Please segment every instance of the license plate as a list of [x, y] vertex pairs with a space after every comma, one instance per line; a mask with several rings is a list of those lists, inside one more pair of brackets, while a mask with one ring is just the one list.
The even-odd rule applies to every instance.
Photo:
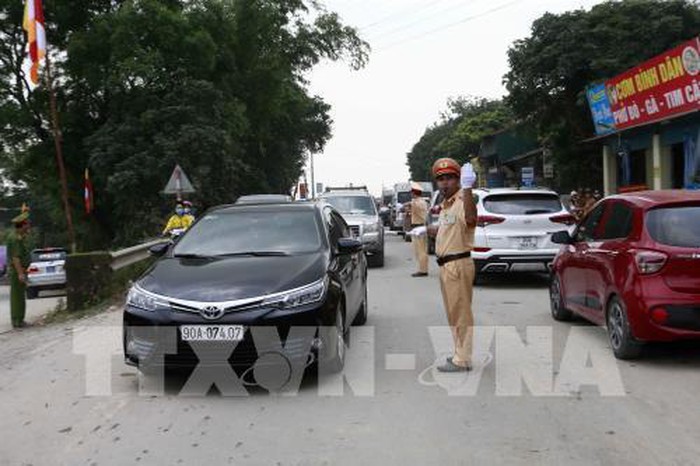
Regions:
[[241, 341], [244, 336], [245, 330], [244, 326], [238, 325], [184, 325], [180, 327], [181, 337], [183, 341]]
[[520, 249], [533, 249], [537, 248], [537, 238], [535, 237], [522, 237], [519, 241], [519, 245]]
[[48, 266], [46, 269], [48, 274], [53, 273], [57, 272], [56, 271], [56, 267], [54, 266]]

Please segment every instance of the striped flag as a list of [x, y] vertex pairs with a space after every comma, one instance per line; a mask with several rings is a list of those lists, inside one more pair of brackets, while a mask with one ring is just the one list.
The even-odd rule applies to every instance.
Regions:
[[84, 201], [86, 213], [89, 215], [94, 208], [93, 197], [93, 188], [92, 183], [89, 176], [89, 171], [86, 167], [84, 175]]
[[32, 63], [30, 75], [31, 81], [35, 84], [39, 84], [39, 75], [38, 71], [40, 62], [45, 56], [46, 52], [46, 37], [44, 16], [42, 4], [42, 0], [25, 0], [25, 9], [24, 14], [23, 27], [27, 32], [30, 59]]

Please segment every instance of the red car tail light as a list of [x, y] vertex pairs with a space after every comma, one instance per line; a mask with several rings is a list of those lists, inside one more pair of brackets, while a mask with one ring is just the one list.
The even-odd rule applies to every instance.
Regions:
[[491, 248], [485, 247], [474, 247], [473, 250], [475, 252], [483, 253], [488, 252], [492, 249]]
[[554, 222], [555, 223], [560, 223], [568, 225], [568, 226], [573, 225], [576, 223], [575, 218], [573, 215], [567, 214], [561, 214], [563, 215], [558, 215], [551, 217], [550, 216], [550, 221]]
[[656, 251], [644, 250], [640, 250], [635, 252], [635, 260], [638, 271], [642, 274], [653, 274], [659, 272], [664, 267], [669, 257], [664, 253]]
[[496, 216], [483, 215], [477, 217], [477, 226], [481, 227], [485, 227], [489, 225], [495, 224], [499, 224], [505, 221], [505, 218]]
[[665, 324], [667, 321], [669, 316], [668, 312], [665, 308], [661, 307], [653, 308], [650, 313], [652, 321], [658, 324]]
[[39, 269], [37, 267], [33, 266], [29, 268], [28, 267], [27, 272], [29, 275], [39, 273]]

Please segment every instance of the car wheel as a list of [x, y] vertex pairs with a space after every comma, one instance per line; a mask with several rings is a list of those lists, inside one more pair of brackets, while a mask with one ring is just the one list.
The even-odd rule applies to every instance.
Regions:
[[26, 288], [26, 299], [29, 300], [35, 299], [38, 297], [39, 291], [38, 289], [32, 288]]
[[335, 332], [331, 332], [335, 340], [329, 344], [333, 344], [333, 355], [327, 366], [330, 373], [336, 373], [342, 371], [344, 367], [345, 359], [346, 341], [347, 343], [348, 333], [345, 329], [344, 320], [344, 314], [342, 310], [342, 306], [339, 306], [337, 310]]
[[411, 242], [411, 236], [407, 234], [404, 231], [403, 238], [404, 236], [404, 241], [407, 242]]
[[368, 265], [372, 267], [383, 267], [384, 265], [384, 251], [382, 248], [382, 250], [375, 254], [371, 256], [367, 256], [368, 261]]
[[365, 324], [367, 320], [368, 316], [368, 302], [366, 282], [365, 281], [364, 288], [364, 297], [357, 315], [353, 321], [353, 325], [357, 326], [361, 326]]
[[640, 354], [643, 346], [632, 336], [625, 306], [622, 300], [615, 296], [611, 300], [609, 304], [606, 318], [607, 328], [611, 346], [613, 350], [615, 357], [619, 359], [636, 359]]
[[551, 314], [554, 320], [561, 321], [570, 321], [573, 317], [573, 313], [565, 307], [564, 301], [564, 297], [562, 292], [560, 280], [557, 276], [553, 276], [550, 285], [550, 304]]

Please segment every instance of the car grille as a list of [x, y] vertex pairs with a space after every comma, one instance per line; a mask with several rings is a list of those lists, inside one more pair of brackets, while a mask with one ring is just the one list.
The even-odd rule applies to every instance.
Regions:
[[359, 225], [351, 225], [350, 228], [351, 233], [354, 238], [359, 238], [361, 233], [361, 229]]
[[[233, 345], [233, 343], [210, 342], [199, 345], [197, 354], [192, 348], [189, 343], [178, 339], [177, 354], [165, 356], [166, 364], [176, 366], [195, 366], [201, 363], [205, 366], [221, 364], [223, 361], [212, 359], [218, 356], [223, 345]], [[254, 365], [260, 355], [273, 351], [275, 346], [258, 343], [257, 347], [248, 333], [245, 338], [237, 344], [227, 362], [233, 367], [249, 367]], [[288, 339], [283, 344], [283, 354], [291, 360], [300, 361], [309, 356], [311, 351], [309, 347], [310, 343], [307, 339]]]

